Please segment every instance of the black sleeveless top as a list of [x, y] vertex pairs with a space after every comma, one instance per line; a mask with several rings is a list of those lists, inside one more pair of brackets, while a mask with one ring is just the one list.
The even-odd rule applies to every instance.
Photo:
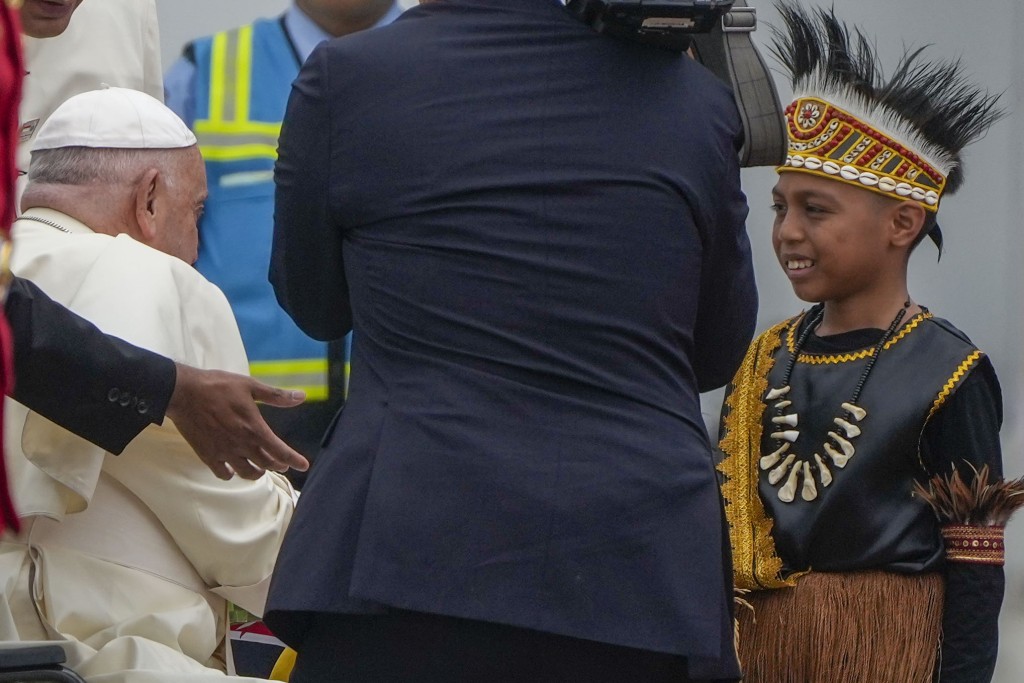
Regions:
[[[796, 361], [786, 395], [767, 401], [762, 420], [761, 455], [773, 453], [783, 442], [771, 435], [788, 429], [799, 434], [784, 454], [797, 456], [774, 485], [769, 480], [770, 466], [759, 474], [758, 489], [768, 517], [774, 520], [772, 534], [779, 557], [783, 560], [783, 575], [796, 571], [841, 571], [875, 569], [914, 573], [936, 569], [943, 563], [943, 547], [937, 522], [929, 507], [912, 495], [913, 483], [966, 462], [988, 465], [1001, 475], [998, 435], [1001, 409], [997, 384], [989, 362], [960, 330], [924, 311], [903, 325], [881, 351], [856, 404], [868, 413], [862, 420], [847, 420], [856, 426], [853, 437], [834, 419], [846, 416], [841, 404], [849, 400], [882, 330], [860, 330], [830, 337], [810, 336]], [[767, 377], [769, 389], [779, 387], [797, 337], [811, 316], [802, 316], [782, 330], [782, 342]], [[780, 412], [798, 415], [796, 427], [772, 423], [778, 412], [772, 408], [780, 399], [792, 402]], [[779, 492], [791, 477], [798, 484], [792, 502], [781, 501]], [[806, 501], [802, 495], [808, 473], [814, 481], [814, 499]], [[828, 454], [827, 443], [838, 460]]]

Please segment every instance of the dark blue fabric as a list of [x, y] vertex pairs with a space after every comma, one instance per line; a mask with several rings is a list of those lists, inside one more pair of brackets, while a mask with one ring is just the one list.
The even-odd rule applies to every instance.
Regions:
[[637, 648], [686, 655], [692, 676], [736, 675], [730, 614], [732, 598], [721, 505], [697, 393], [729, 381], [753, 333], [756, 300], [736, 153], [741, 127], [730, 93], [708, 71], [687, 58], [598, 36], [551, 0], [438, 0], [407, 12], [391, 26], [328, 43], [313, 53], [294, 86], [280, 141], [272, 279], [280, 302], [308, 334], [327, 340], [355, 329], [350, 398], [308, 479], [275, 573], [266, 622], [286, 641], [299, 642], [310, 612], [373, 613], [392, 607], [506, 624]]

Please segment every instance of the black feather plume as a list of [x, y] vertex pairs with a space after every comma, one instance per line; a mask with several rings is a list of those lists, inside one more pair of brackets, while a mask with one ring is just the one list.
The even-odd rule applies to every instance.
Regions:
[[959, 60], [925, 61], [922, 56], [926, 48], [906, 50], [890, 78], [886, 79], [880, 67], [877, 52], [870, 41], [860, 29], [851, 29], [830, 10], [819, 9], [810, 11], [793, 2], [776, 2], [784, 27], [773, 27], [772, 53], [788, 71], [795, 89], [818, 86], [824, 91], [840, 93], [859, 102], [869, 112], [882, 112], [884, 116], [910, 128], [950, 165], [944, 193], [951, 194], [963, 184], [963, 173], [960, 153], [969, 144], [980, 138], [1005, 112], [996, 106], [1000, 96], [993, 95], [969, 82]]

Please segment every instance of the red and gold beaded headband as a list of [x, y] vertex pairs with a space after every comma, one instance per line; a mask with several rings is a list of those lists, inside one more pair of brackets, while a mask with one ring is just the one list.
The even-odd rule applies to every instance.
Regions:
[[925, 161], [920, 154], [864, 120], [821, 98], [808, 96], [797, 99], [785, 110], [789, 141], [786, 162], [776, 170], [804, 172], [840, 181], [898, 199], [909, 199], [919, 202], [927, 211], [936, 212], [946, 183], [946, 174], [936, 169], [936, 164]]

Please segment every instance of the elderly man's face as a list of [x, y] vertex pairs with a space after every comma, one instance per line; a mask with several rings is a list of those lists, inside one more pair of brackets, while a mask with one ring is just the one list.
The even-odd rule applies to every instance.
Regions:
[[23, 31], [26, 35], [36, 38], [50, 38], [61, 34], [66, 30], [73, 14], [83, 0], [24, 0], [20, 13], [20, 17]]
[[185, 151], [182, 159], [164, 186], [166, 193], [166, 204], [158, 216], [158, 234], [150, 246], [192, 264], [197, 259], [198, 239], [198, 223], [202, 214], [207, 194], [205, 166], [198, 148], [192, 147]]

